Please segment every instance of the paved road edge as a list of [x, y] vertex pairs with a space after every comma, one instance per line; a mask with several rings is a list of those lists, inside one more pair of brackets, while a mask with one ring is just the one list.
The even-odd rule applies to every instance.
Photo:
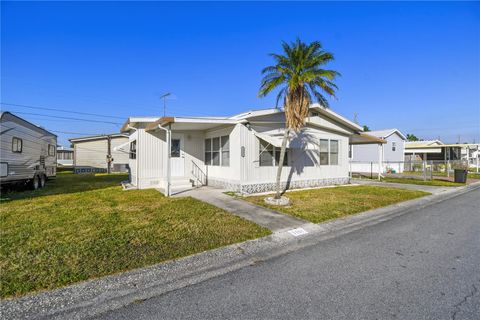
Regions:
[[400, 203], [317, 225], [309, 223], [302, 227], [309, 233], [298, 237], [292, 236], [287, 230], [262, 238], [248, 241], [197, 254], [176, 260], [101, 278], [94, 279], [51, 291], [29, 295], [13, 300], [1, 300], [0, 305], [0, 313], [3, 319], [85, 319], [136, 302], [141, 301], [239, 269], [301, 248], [316, 244], [322, 241], [391, 219], [397, 216], [417, 211], [427, 206], [441, 202], [471, 191], [480, 189], [480, 182], [471, 185], [446, 191], [442, 193]]

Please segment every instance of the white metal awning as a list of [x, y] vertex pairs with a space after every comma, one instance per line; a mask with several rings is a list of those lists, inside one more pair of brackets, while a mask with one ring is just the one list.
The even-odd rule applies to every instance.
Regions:
[[114, 151], [120, 151], [129, 153], [129, 147], [130, 141], [128, 141], [126, 142], [121, 144], [113, 148]]
[[[263, 133], [254, 132], [255, 136], [256, 136], [260, 139], [265, 141], [275, 147], [277, 147], [281, 148], [282, 146], [283, 139], [283, 135], [281, 136], [275, 136]], [[287, 146], [285, 147], [289, 148], [289, 142], [287, 139]]]

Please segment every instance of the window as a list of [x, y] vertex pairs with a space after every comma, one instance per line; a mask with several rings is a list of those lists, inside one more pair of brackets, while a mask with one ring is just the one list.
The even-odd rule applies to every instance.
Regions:
[[222, 136], [221, 139], [221, 151], [222, 149], [221, 164], [223, 166], [229, 166], [229, 154], [230, 156], [229, 149], [229, 136]]
[[48, 147], [48, 155], [51, 156], [55, 156], [56, 149], [54, 145], [49, 144]]
[[71, 160], [73, 159], [72, 155], [73, 157], [73, 153], [71, 152], [67, 152], [65, 153], [64, 154], [64, 160]]
[[260, 166], [272, 166], [273, 164], [273, 157], [274, 149], [272, 145], [262, 140], [260, 140], [260, 148], [259, 153], [260, 151], [259, 162]]
[[[277, 147], [275, 147], [275, 166], [279, 166], [278, 165], [280, 161], [281, 148]], [[286, 166], [288, 165], [288, 156], [289, 150], [287, 149], [286, 148], [284, 158], [283, 165]]]
[[171, 157], [174, 158], [179, 158], [180, 156], [181, 140], [179, 139], [171, 139]]
[[329, 164], [328, 147], [328, 143], [329, 141], [325, 139], [321, 139], [320, 142], [320, 165], [327, 165]]
[[321, 139], [320, 142], [320, 165], [338, 165], [339, 161], [339, 141], [335, 140]]
[[[281, 148], [275, 147], [267, 142], [259, 139], [260, 143], [260, 147], [259, 154], [260, 152], [259, 161], [259, 166], [278, 166], [280, 160]], [[287, 148], [285, 155], [283, 163], [284, 167], [288, 165], [288, 155], [289, 151]]]
[[211, 165], [211, 139], [206, 139], [205, 142], [205, 165]]
[[218, 137], [212, 139], [212, 165], [215, 166], [219, 166], [220, 164], [220, 138]]
[[136, 159], [136, 140], [135, 140], [131, 142], [130, 145], [129, 159]]
[[392, 142], [392, 151], [396, 151], [396, 142]]
[[12, 140], [12, 152], [19, 153], [21, 153], [23, 149], [23, 143], [22, 139], [15, 137], [13, 137]]
[[338, 165], [338, 140], [330, 140], [330, 164], [333, 165]]
[[218, 166], [229, 166], [230, 162], [230, 155], [229, 136], [222, 136], [220, 137], [216, 137], [205, 139], [205, 165]]

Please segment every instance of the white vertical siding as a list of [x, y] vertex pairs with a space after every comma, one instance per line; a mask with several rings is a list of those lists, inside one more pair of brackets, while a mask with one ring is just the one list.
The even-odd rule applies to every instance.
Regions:
[[161, 187], [162, 185], [165, 169], [165, 152], [166, 148], [165, 137], [166, 135], [164, 131], [158, 131], [154, 132], [150, 131], [146, 132], [143, 128], [137, 130], [137, 158], [139, 169], [139, 188]]
[[[75, 157], [74, 166], [77, 167], [87, 167], [107, 169], [107, 165], [108, 141], [106, 137], [101, 139], [86, 141], [79, 141], [74, 143], [74, 159]], [[113, 148], [129, 141], [129, 137], [111, 137], [111, 153], [114, 160], [112, 163], [112, 169], [114, 164], [129, 164], [128, 153], [121, 151], [115, 151]]]
[[242, 161], [240, 153], [241, 152], [240, 133], [242, 129], [243, 125], [239, 124], [234, 126], [230, 126], [213, 130], [210, 130], [205, 133], [205, 138], [210, 138], [224, 136], [229, 135], [230, 159], [229, 166], [207, 166], [208, 174], [208, 178], [213, 178], [224, 181], [224, 180], [235, 181], [237, 182], [240, 181], [241, 171], [240, 173], [241, 161]]
[[[313, 127], [307, 127], [303, 131], [308, 137], [309, 142], [308, 145], [309, 150], [292, 148], [290, 152], [290, 157], [288, 165], [283, 167], [281, 181], [294, 181], [314, 179], [344, 178], [348, 177], [348, 136], [346, 135], [321, 130]], [[246, 147], [245, 168], [245, 182], [250, 183], [261, 183], [274, 182], [276, 178], [277, 167], [271, 166], [259, 166], [259, 154], [260, 142], [253, 132], [246, 129], [246, 133], [244, 136], [244, 143]], [[339, 146], [338, 165], [319, 165], [318, 156], [318, 144], [320, 139], [339, 140]], [[259, 127], [257, 126], [253, 128], [260, 133], [260, 130], [265, 131], [266, 127]], [[271, 130], [278, 129], [282, 126], [280, 125], [268, 127]], [[295, 147], [294, 142], [291, 147]]]

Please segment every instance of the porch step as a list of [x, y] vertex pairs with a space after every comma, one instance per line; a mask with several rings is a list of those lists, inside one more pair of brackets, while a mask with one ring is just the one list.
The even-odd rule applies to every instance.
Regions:
[[128, 181], [122, 181], [121, 183], [123, 191], [124, 190], [133, 190], [138, 189], [135, 186]]
[[171, 193], [174, 194], [184, 192], [193, 189], [194, 187], [191, 180], [187, 178], [183, 177], [172, 177], [171, 184]]

